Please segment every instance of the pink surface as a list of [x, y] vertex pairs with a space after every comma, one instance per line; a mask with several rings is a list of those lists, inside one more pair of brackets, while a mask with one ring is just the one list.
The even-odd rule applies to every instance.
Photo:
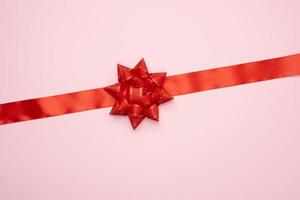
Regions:
[[[300, 200], [300, 125], [299, 121], [300, 101], [300, 77], [287, 78], [177, 97], [174, 101], [160, 107], [161, 121], [157, 123], [146, 119], [136, 131], [132, 130], [127, 118], [109, 116], [109, 109], [96, 110], [46, 119], [8, 125], [0, 127], [0, 200], [83, 200], [168, 200], [196, 199], [215, 200]], [[116, 81], [116, 62], [133, 66], [141, 57], [145, 58], [152, 72], [167, 71], [169, 75], [298, 53], [300, 49], [300, 0], [225, 0], [221, 1], [203, 0], [130, 1], [68, 0], [0, 0], [0, 103], [106, 86]], [[198, 105], [196, 110], [193, 105]]]

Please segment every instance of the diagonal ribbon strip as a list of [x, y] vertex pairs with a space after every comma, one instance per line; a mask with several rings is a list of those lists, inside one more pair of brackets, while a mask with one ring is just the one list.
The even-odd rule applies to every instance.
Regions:
[[[300, 54], [293, 55], [265, 60], [230, 66], [182, 74], [166, 77], [162, 86], [163, 89], [168, 92], [171, 96], [175, 96], [193, 93], [208, 90], [262, 81], [291, 76], [300, 75]], [[117, 100], [107, 92], [105, 88], [95, 89], [82, 91], [58, 95], [15, 102], [0, 104], [0, 125], [5, 124], [49, 117], [89, 110], [101, 108], [110, 107], [114, 105]]]
[[95, 89], [63, 94], [61, 95], [51, 96], [40, 98], [32, 99], [21, 101], [8, 103], [0, 105], [0, 124], [6, 124], [10, 123], [30, 120], [43, 118], [61, 115], [83, 111], [101, 108], [110, 107], [114, 104], [114, 98], [110, 95], [102, 88], [98, 89]]
[[259, 61], [252, 62], [241, 64], [218, 68], [199, 71], [171, 76], [169, 76], [165, 82], [164, 87], [170, 94], [175, 96], [198, 92], [208, 90], [250, 83], [269, 80], [273, 79], [280, 78], [297, 75], [300, 75], [300, 54], [293, 55], [282, 57]]

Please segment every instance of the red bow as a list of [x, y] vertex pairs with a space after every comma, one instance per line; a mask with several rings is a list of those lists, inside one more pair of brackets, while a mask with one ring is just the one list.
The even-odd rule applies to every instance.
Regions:
[[144, 59], [141, 59], [139, 63], [132, 69], [122, 65], [118, 64], [118, 79], [119, 83], [107, 87], [104, 89], [116, 99], [110, 114], [115, 115], [128, 115], [133, 128], [135, 129], [145, 117], [158, 121], [159, 119], [159, 112], [158, 105], [164, 103], [173, 99], [173, 98], [162, 86], [166, 78], [166, 73], [149, 73], [146, 65]]

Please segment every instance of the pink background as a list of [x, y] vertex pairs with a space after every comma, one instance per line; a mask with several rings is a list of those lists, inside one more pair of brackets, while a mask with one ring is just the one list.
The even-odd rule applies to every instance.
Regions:
[[[109, 116], [109, 109], [96, 110], [46, 119], [0, 126], [0, 200], [7, 200], [97, 200], [200, 200], [300, 200], [300, 125], [299, 121], [300, 101], [300, 77], [287, 78], [177, 97], [174, 101], [160, 107], [161, 121], [157, 123], [146, 119], [136, 131], [132, 130], [127, 118]], [[106, 86], [116, 81], [116, 62], [133, 67], [141, 57], [145, 57], [151, 72], [166, 71], [171, 75], [175, 74], [292, 54], [300, 52], [300, 0], [294, 0], [159, 0], [144, 1], [138, 0], [123, 1], [119, 0], [0, 0], [0, 103]]]

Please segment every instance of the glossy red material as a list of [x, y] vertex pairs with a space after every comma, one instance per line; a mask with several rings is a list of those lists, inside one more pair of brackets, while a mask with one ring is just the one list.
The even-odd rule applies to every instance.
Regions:
[[82, 91], [53, 96], [8, 103], [0, 104], [0, 125], [5, 124], [54, 116], [95, 109], [109, 107], [113, 106], [110, 114], [119, 115], [128, 115], [131, 123], [134, 128], [146, 117], [155, 120], [159, 120], [158, 106], [163, 103], [172, 99], [173, 96], [188, 94], [207, 90], [227, 87], [291, 76], [300, 75], [300, 54], [297, 54], [288, 56], [224, 67], [170, 76], [166, 77], [166, 73], [149, 73], [143, 58], [133, 70], [122, 65], [118, 65], [118, 79], [119, 83], [103, 88]]
[[291, 76], [300, 75], [300, 54], [293, 55], [282, 57], [259, 61], [252, 62], [230, 66], [211, 69], [182, 74], [167, 77], [163, 87], [173, 96], [188, 94], [208, 90], [222, 88], [232, 86], [245, 84], [269, 80]]
[[111, 107], [114, 103], [114, 98], [110, 95], [102, 88], [98, 89], [95, 89], [65, 94], [40, 98], [32, 99], [10, 103], [0, 104], [0, 124], [6, 124], [10, 123], [30, 120], [43, 118], [66, 114], [89, 110], [100, 108]]
[[111, 86], [106, 87], [105, 90], [113, 96], [116, 100], [110, 113], [113, 115], [128, 115], [132, 126], [135, 129], [141, 122], [146, 116], [150, 119], [158, 121], [159, 119], [159, 111], [158, 106], [163, 103], [172, 100], [173, 98], [169, 93], [162, 88], [164, 82], [166, 78], [166, 73], [149, 73], [144, 59], [140, 59], [142, 60], [132, 69], [129, 68], [122, 65], [118, 64], [118, 79], [119, 83]]

